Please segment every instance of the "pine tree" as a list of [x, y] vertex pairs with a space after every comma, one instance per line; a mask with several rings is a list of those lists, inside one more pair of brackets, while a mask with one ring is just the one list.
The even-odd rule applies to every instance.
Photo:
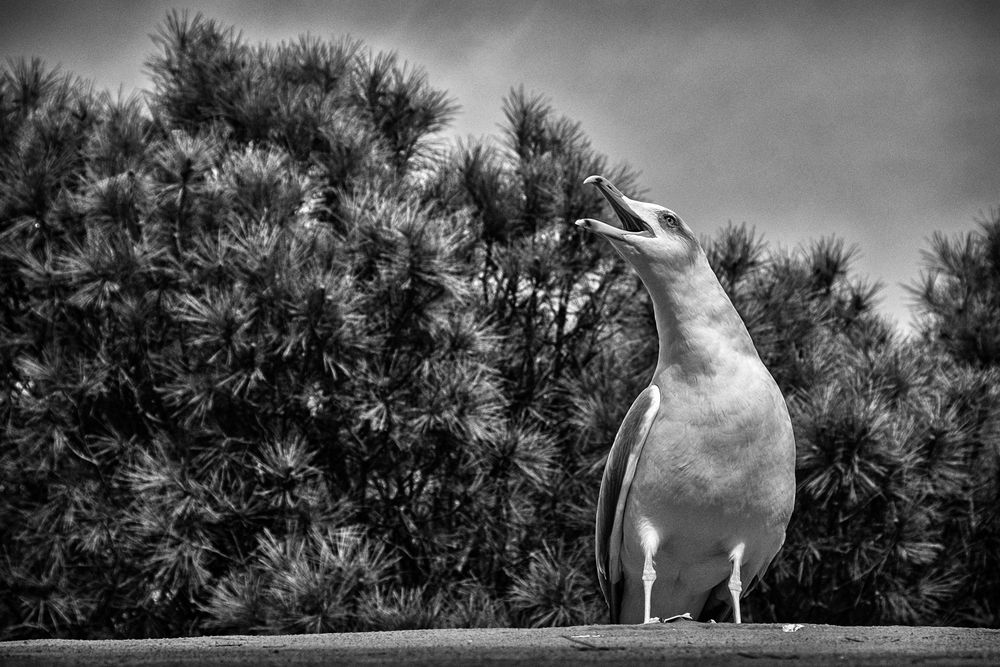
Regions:
[[1000, 329], [996, 323], [1000, 309], [1000, 211], [994, 210], [978, 224], [978, 229], [951, 239], [937, 232], [930, 240], [930, 249], [924, 253], [925, 271], [911, 289], [920, 318], [918, 328], [923, 341], [945, 360], [946, 367], [939, 377], [940, 388], [953, 410], [953, 417], [962, 432], [963, 438], [935, 437], [935, 449], [963, 461], [963, 487], [948, 509], [953, 519], [949, 545], [967, 576], [959, 591], [952, 615], [961, 624], [1000, 626], [1000, 579], [994, 575], [1000, 563], [997, 556], [1000, 545], [1000, 431], [1000, 374]]
[[[621, 417], [643, 380], [641, 368], [651, 363], [626, 337], [625, 330], [634, 319], [651, 332], [651, 310], [643, 289], [605, 245], [579, 233], [572, 224], [578, 218], [604, 214], [601, 195], [581, 182], [590, 174], [601, 173], [632, 189], [636, 176], [625, 166], [612, 167], [591, 147], [579, 124], [557, 114], [543, 97], [514, 90], [505, 99], [501, 141], [472, 142], [456, 149], [433, 193], [452, 210], [468, 210], [477, 231], [467, 256], [478, 312], [492, 323], [499, 335], [497, 362], [508, 398], [505, 414], [513, 425], [493, 467], [493, 520], [483, 525], [471, 556], [492, 564], [486, 574], [497, 595], [509, 599], [515, 622], [531, 625], [595, 620], [606, 613], [598, 596], [592, 563], [593, 516], [601, 464]], [[597, 372], [615, 367], [629, 369], [621, 375]], [[521, 475], [528, 475], [532, 484], [515, 483]]]
[[[356, 44], [329, 45], [315, 40], [250, 49], [235, 32], [203, 18], [171, 14], [157, 41], [163, 51], [148, 61], [156, 83], [148, 119], [136, 101], [96, 97], [37, 62], [16, 64], [4, 76], [5, 146], [3, 170], [5, 428], [4, 465], [4, 623], [7, 635], [148, 636], [198, 633], [207, 627], [249, 631], [357, 629], [383, 623], [399, 605], [412, 605], [452, 566], [440, 554], [460, 558], [463, 531], [483, 521], [474, 486], [484, 472], [464, 464], [505, 432], [500, 393], [488, 358], [493, 332], [469, 313], [456, 255], [466, 243], [463, 217], [435, 215], [409, 191], [430, 151], [426, 137], [448, 119], [453, 107], [422, 75], [391, 56], [362, 57]], [[398, 116], [398, 106], [418, 108], [415, 116]]]

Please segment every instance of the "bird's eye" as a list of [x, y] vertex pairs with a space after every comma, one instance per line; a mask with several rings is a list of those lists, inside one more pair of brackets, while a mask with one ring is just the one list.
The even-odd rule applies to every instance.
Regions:
[[660, 216], [662, 223], [668, 226], [672, 227], [676, 226], [678, 222], [676, 217], [666, 212], [662, 212]]

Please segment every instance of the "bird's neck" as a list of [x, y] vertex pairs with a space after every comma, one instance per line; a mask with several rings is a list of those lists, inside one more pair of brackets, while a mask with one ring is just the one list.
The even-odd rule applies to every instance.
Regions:
[[659, 340], [659, 354], [654, 379], [680, 375], [689, 377], [728, 372], [734, 363], [739, 363], [749, 356], [759, 358], [744, 323], [704, 257], [699, 257], [686, 270], [642, 276], [651, 295]]

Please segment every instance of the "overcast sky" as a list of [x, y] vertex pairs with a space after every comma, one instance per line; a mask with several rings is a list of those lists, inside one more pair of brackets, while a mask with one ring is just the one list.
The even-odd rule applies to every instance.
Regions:
[[99, 88], [133, 90], [150, 85], [141, 63], [154, 48], [150, 38], [170, 8], [190, 9], [238, 27], [249, 42], [290, 40], [305, 32], [336, 40], [347, 33], [378, 50], [393, 50], [426, 70], [433, 85], [447, 90], [463, 108], [452, 127], [456, 137], [494, 135], [501, 118], [502, 97], [515, 85], [547, 95], [557, 110], [579, 121], [598, 150], [639, 170], [647, 198], [676, 210], [698, 233], [711, 234], [730, 221], [751, 223], [773, 244], [790, 248], [831, 233], [860, 246], [857, 273], [884, 282], [881, 309], [906, 328], [910, 298], [901, 287], [916, 278], [928, 237], [936, 230], [951, 234], [973, 230], [978, 219], [1000, 204], [1000, 2], [929, 2], [497, 2], [99, 2], [95, 0], [0, 2], [0, 57], [36, 56], [94, 81]]

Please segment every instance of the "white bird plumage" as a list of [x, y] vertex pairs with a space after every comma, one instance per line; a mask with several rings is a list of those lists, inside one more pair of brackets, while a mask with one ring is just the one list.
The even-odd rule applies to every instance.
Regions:
[[618, 226], [592, 219], [577, 220], [578, 226], [605, 237], [636, 270], [652, 298], [659, 342], [659, 355], [651, 382], [629, 409], [610, 450], [601, 485], [596, 522], [596, 551], [599, 580], [614, 623], [648, 622], [685, 613], [702, 620], [741, 619], [739, 600], [763, 574], [782, 545], [794, 502], [794, 441], [789, 416], [781, 392], [760, 359], [745, 326], [716, 277], [696, 237], [676, 213], [661, 206], [629, 199], [604, 177], [592, 176], [584, 182], [596, 185], [619, 218]]

